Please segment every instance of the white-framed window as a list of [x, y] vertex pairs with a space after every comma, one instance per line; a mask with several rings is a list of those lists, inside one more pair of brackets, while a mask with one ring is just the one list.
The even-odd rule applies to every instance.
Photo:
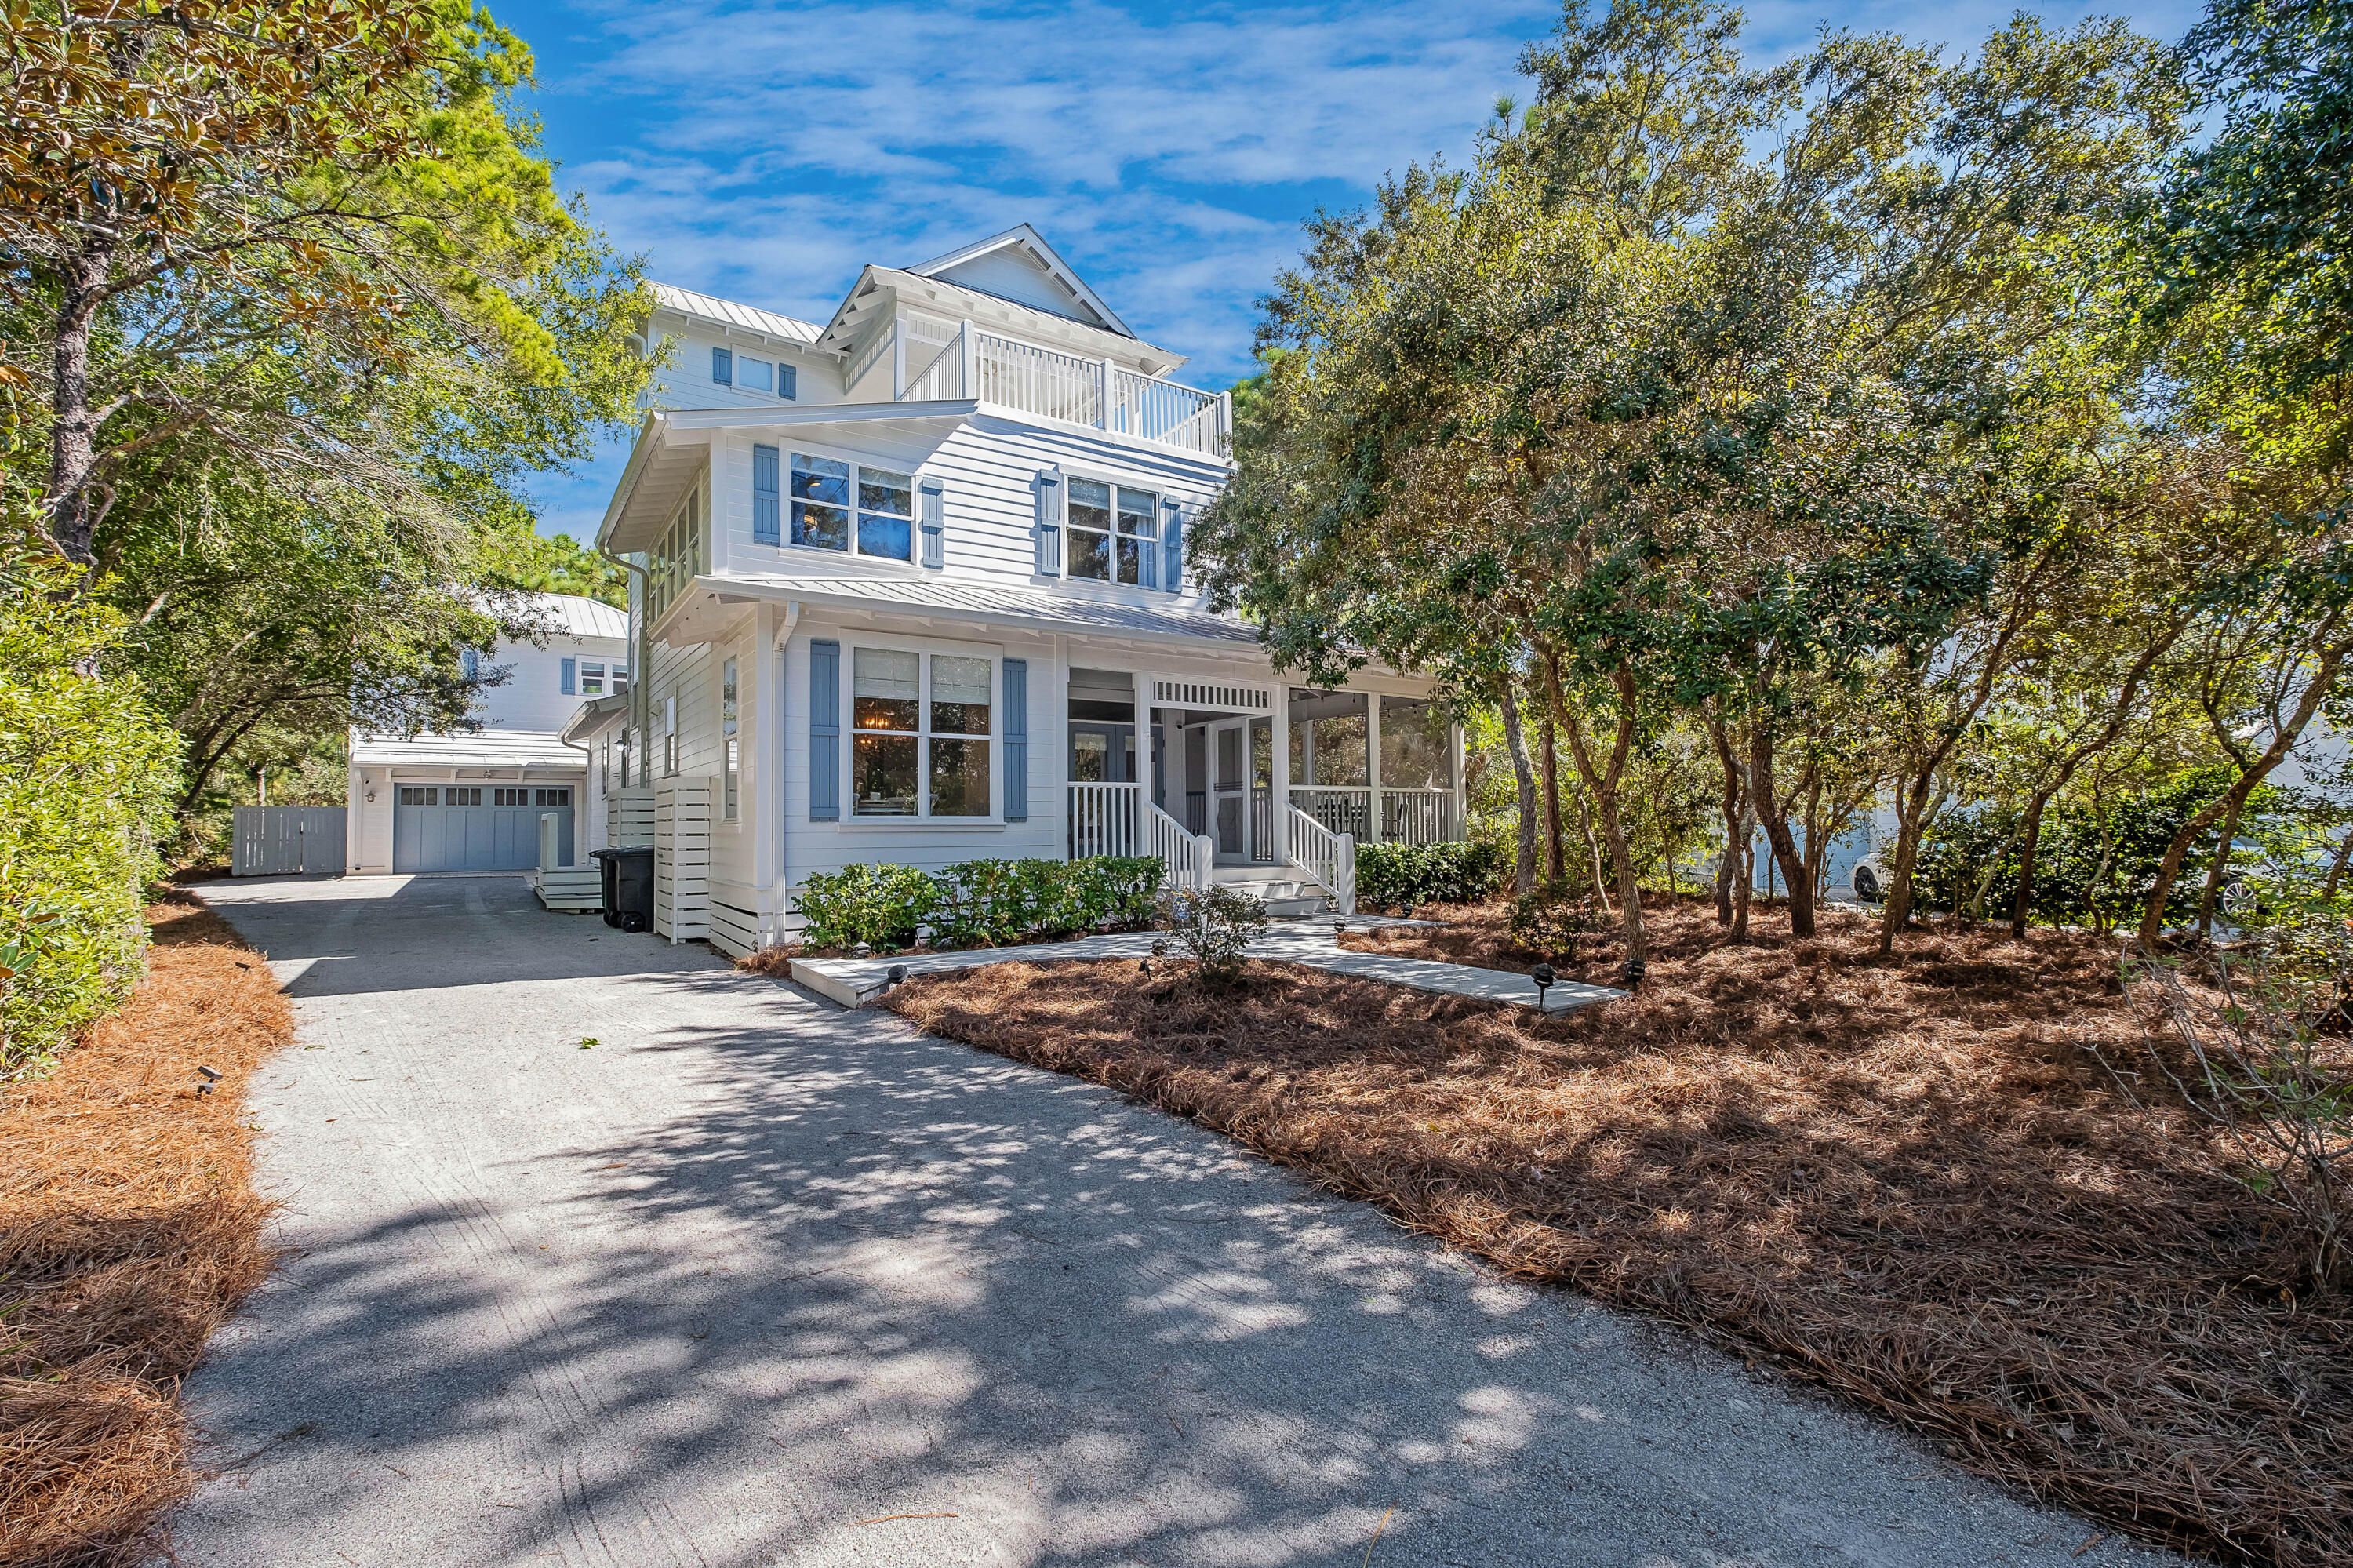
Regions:
[[663, 764], [664, 777], [675, 777], [679, 771], [679, 736], [677, 726], [676, 698], [674, 694], [664, 698]]
[[629, 669], [626, 663], [615, 662], [607, 666], [610, 683], [610, 694], [618, 695], [626, 694], [629, 688]]
[[1071, 577], [1150, 587], [1156, 582], [1159, 503], [1155, 492], [1075, 477], [1067, 482], [1068, 574]]
[[912, 473], [796, 450], [791, 457], [791, 544], [905, 562], [913, 560], [914, 486]]
[[771, 394], [774, 388], [774, 367], [772, 362], [740, 356], [736, 358], [734, 384], [739, 390]]
[[400, 785], [397, 791], [397, 803], [402, 806], [434, 806], [438, 804], [438, 788], [429, 786]]
[[587, 698], [604, 695], [607, 667], [602, 662], [583, 660], [579, 665], [579, 693]]
[[991, 770], [994, 661], [986, 657], [857, 646], [852, 652], [851, 812], [853, 816], [970, 819], [992, 816]]
[[724, 759], [723, 819], [733, 822], [739, 819], [738, 661], [731, 656], [723, 662], [721, 705], [721, 724]]
[[461, 651], [459, 662], [462, 679], [469, 683], [479, 681], [480, 673], [480, 654], [478, 650], [467, 649]]

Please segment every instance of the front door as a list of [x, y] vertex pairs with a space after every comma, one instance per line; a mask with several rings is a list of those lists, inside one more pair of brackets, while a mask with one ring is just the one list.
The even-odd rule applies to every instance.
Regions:
[[1248, 720], [1237, 719], [1211, 726], [1211, 817], [1215, 863], [1222, 864], [1248, 863], [1251, 850]]

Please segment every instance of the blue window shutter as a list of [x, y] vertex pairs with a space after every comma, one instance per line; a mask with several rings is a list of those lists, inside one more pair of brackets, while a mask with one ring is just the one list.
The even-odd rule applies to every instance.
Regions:
[[944, 568], [944, 486], [939, 480], [928, 479], [921, 483], [919, 496], [919, 524], [922, 535], [920, 563], [923, 567]]
[[839, 695], [840, 644], [835, 641], [813, 641], [810, 645], [810, 820], [815, 821], [839, 821]]
[[1008, 659], [1003, 661], [1003, 699], [1006, 715], [1004, 739], [1004, 817], [1007, 821], [1027, 821], [1029, 815], [1028, 794], [1027, 660]]
[[567, 656], [560, 661], [560, 693], [568, 695], [575, 694], [577, 660]]
[[711, 352], [711, 377], [714, 384], [733, 386], [733, 355], [731, 350], [723, 347], [713, 347]]
[[1176, 501], [1164, 499], [1162, 503], [1162, 547], [1163, 556], [1160, 587], [1168, 593], [1182, 592], [1184, 525], [1181, 508]]
[[1047, 469], [1039, 472], [1034, 484], [1036, 502], [1035, 544], [1036, 547], [1035, 572], [1041, 576], [1059, 576], [1061, 568], [1061, 527], [1064, 514], [1061, 477], [1056, 469]]
[[777, 366], [777, 391], [780, 397], [786, 400], [797, 400], [797, 366], [779, 363]]
[[753, 535], [754, 543], [775, 545], [780, 541], [779, 450], [771, 446], [755, 444], [753, 448], [754, 488]]

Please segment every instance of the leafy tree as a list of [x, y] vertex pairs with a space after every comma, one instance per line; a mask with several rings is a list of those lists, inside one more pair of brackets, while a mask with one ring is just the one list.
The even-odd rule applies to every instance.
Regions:
[[554, 191], [549, 166], [530, 154], [531, 126], [509, 117], [502, 92], [529, 75], [529, 52], [465, 0], [369, 8], [340, 0], [37, 0], [11, 8], [0, 169], [0, 262], [10, 277], [10, 366], [37, 393], [21, 409], [48, 455], [40, 488], [40, 525], [67, 557], [94, 567], [105, 558], [100, 530], [111, 509], [163, 452], [193, 463], [227, 453], [317, 489], [343, 487], [438, 520], [449, 497], [433, 465], [477, 468], [466, 448], [585, 457], [583, 423], [625, 412], [638, 374], [617, 345], [642, 304]]

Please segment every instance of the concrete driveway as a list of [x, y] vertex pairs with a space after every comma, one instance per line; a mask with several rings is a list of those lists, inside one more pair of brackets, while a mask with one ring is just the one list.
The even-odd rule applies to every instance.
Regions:
[[845, 1013], [686, 948], [541, 911], [519, 879], [224, 882], [204, 889], [287, 980], [303, 1035], [250, 1089], [288, 1255], [282, 1273], [217, 1340], [188, 1393], [223, 1474], [173, 1520], [178, 1562], [196, 1565], [1130, 1564], [2112, 1564], [2175, 1561], [2107, 1540], [2075, 1556], [2094, 1527], [1971, 1478], [1883, 1426], [1757, 1378], [1672, 1330], [1499, 1277], [1187, 1126], [1097, 1089], [918, 1035], [892, 1015]]

